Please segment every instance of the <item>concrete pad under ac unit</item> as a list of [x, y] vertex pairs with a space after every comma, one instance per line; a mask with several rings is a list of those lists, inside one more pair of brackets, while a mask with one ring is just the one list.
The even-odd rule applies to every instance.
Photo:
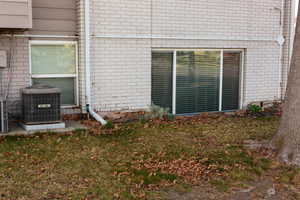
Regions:
[[22, 128], [23, 128], [27, 131], [34, 131], [49, 130], [62, 129], [66, 128], [66, 126], [64, 122], [60, 122], [62, 123], [46, 124], [44, 124], [30, 125], [22, 123], [21, 124]]

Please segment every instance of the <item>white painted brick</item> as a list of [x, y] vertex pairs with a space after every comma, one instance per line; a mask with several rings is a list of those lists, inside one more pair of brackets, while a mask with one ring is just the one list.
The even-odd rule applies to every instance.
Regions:
[[[147, 108], [151, 102], [151, 48], [241, 48], [246, 50], [244, 77], [244, 105], [252, 101], [279, 99], [279, 93], [281, 68], [279, 58], [279, 45], [274, 41], [278, 38], [280, 31], [280, 13], [277, 8], [281, 8], [281, 0], [254, 0], [250, 1], [238, 0], [163, 0], [109, 0], [92, 0], [92, 7], [91, 12], [92, 24], [91, 28], [93, 35], [126, 37], [131, 36], [175, 37], [182, 39], [142, 39], [94, 38], [92, 42], [93, 92], [94, 106], [99, 110], [114, 110]], [[288, 40], [289, 32], [285, 27], [285, 35]], [[286, 14], [285, 26], [287, 24], [289, 15]], [[216, 38], [211, 40], [201, 40], [201, 38]], [[283, 68], [287, 69], [287, 60]], [[286, 6], [286, 13], [290, 11]], [[288, 55], [284, 55], [286, 61]], [[271, 40], [269, 41], [258, 41], [260, 40]], [[287, 0], [288, 5], [291, 0]]]
[[[284, 34], [287, 40], [284, 47], [284, 66], [280, 68], [279, 51], [279, 45], [273, 41], [253, 41], [257, 40], [276, 40], [280, 32], [280, 12], [274, 7], [281, 8], [281, 0], [254, 0], [248, 1], [240, 0], [128, 0], [91, 0], [91, 28], [92, 38], [91, 53], [93, 106], [98, 110], [144, 109], [151, 104], [151, 48], [241, 48], [246, 50], [244, 77], [244, 104], [254, 101], [263, 100], [270, 100], [279, 98], [280, 74], [283, 70], [284, 87], [286, 83], [289, 60], [288, 48], [289, 34], [289, 26], [290, 0], [286, 0], [285, 18], [284, 25]], [[30, 80], [29, 69], [28, 38], [19, 38], [16, 42], [16, 46], [13, 63], [16, 68], [13, 78], [12, 90], [10, 91], [11, 109], [19, 112], [20, 98], [19, 89], [29, 85]], [[80, 103], [84, 108], [85, 102], [84, 23], [84, 0], [77, 0], [77, 22], [79, 50], [79, 85]], [[109, 36], [116, 35], [123, 37], [129, 36], [146, 37], [151, 36], [155, 38], [162, 37], [176, 37], [182, 39], [146, 39], [94, 38], [95, 35]], [[8, 39], [0, 38], [0, 49], [8, 49]]]

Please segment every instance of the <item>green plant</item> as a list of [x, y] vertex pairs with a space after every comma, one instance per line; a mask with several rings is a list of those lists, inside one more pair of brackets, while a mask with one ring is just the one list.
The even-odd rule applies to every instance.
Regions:
[[138, 183], [143, 182], [143, 184], [148, 185], [153, 184], [157, 184], [164, 180], [172, 182], [174, 181], [178, 178], [176, 175], [167, 173], [163, 173], [159, 171], [152, 173], [144, 169], [136, 170], [138, 169], [133, 169], [132, 172], [134, 176], [134, 178], [133, 176], [134, 181]]
[[170, 113], [167, 115], [167, 119], [170, 121], [174, 121], [176, 118], [177, 117], [173, 114]]
[[261, 106], [253, 104], [249, 105], [247, 110], [249, 111], [247, 112], [253, 115], [255, 115], [262, 112], [262, 110], [263, 110]]
[[139, 118], [141, 124], [145, 124], [149, 121], [144, 115]]
[[115, 126], [114, 125], [112, 121], [107, 121], [107, 124], [104, 125], [104, 129], [114, 129]]
[[150, 111], [149, 112], [145, 114], [145, 119], [163, 119], [164, 117], [169, 115], [169, 108], [163, 108], [154, 104], [153, 103], [150, 107]]

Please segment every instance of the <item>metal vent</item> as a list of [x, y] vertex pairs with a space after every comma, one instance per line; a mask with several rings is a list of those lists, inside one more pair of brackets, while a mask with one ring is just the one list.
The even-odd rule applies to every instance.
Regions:
[[1, 133], [5, 133], [8, 132], [8, 117], [7, 108], [6, 101], [0, 98], [0, 131]]
[[35, 85], [28, 88], [23, 89], [22, 93], [23, 113], [23, 119], [25, 124], [35, 124], [54, 123], [61, 122], [61, 112], [60, 105], [61, 107], [60, 93], [61, 93], [59, 89], [43, 85]]

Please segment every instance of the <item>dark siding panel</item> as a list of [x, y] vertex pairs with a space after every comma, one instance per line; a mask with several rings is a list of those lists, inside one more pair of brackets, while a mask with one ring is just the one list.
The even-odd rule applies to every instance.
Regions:
[[153, 52], [152, 55], [152, 101], [154, 104], [164, 108], [169, 108], [170, 113], [172, 110], [172, 75], [173, 57], [173, 53], [171, 52]]
[[41, 19], [37, 20], [36, 19], [32, 21], [35, 26], [35, 31], [43, 31], [48, 32], [46, 31], [53, 32], [73, 32], [70, 30], [73, 30], [76, 26], [75, 22], [71, 21], [61, 20], [50, 20], [46, 19], [40, 20]]
[[224, 52], [224, 61], [223, 68], [224, 66], [223, 75], [223, 103], [222, 101], [224, 111], [229, 110], [236, 110], [239, 108], [240, 80], [240, 71], [241, 57], [241, 53], [237, 52]]
[[77, 30], [76, 29], [76, 0], [33, 0], [33, 29], [29, 30], [31, 34], [54, 35], [76, 35]]
[[61, 9], [45, 8], [34, 8], [33, 10], [34, 14], [34, 18], [37, 20], [39, 19], [56, 20], [61, 20], [76, 21], [76, 14], [72, 9], [68, 11], [67, 13], [65, 9]]

